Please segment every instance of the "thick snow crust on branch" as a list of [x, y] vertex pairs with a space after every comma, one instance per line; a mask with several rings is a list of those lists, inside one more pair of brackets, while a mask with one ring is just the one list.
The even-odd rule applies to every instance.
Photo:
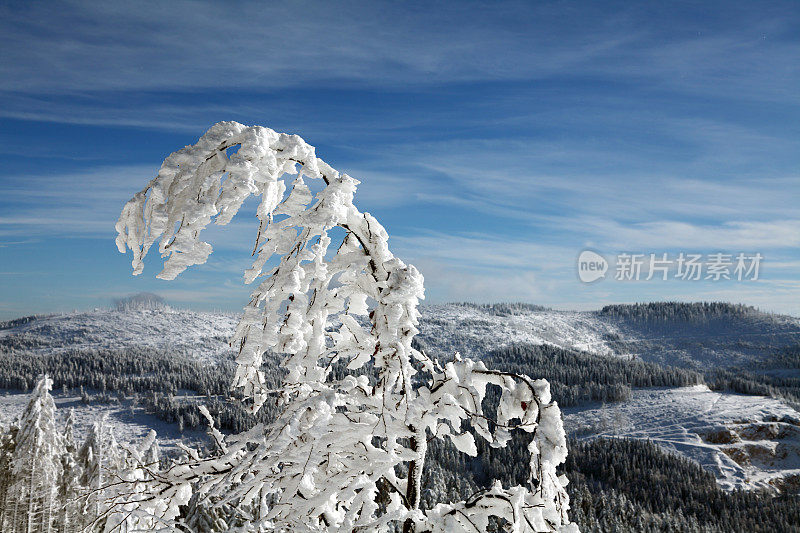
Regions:
[[[231, 343], [239, 349], [234, 387], [240, 388], [257, 411], [269, 398], [277, 398], [284, 409], [274, 424], [226, 438], [214, 430], [219, 452], [213, 457], [194, 457], [163, 472], [151, 473], [158, 492], [185, 502], [187, 486], [212, 503], [253, 508], [251, 527], [281, 531], [381, 531], [402, 523], [405, 532], [484, 531], [491, 515], [505, 521], [513, 532], [578, 531], [567, 517], [566, 479], [555, 474], [567, 453], [560, 409], [551, 401], [548, 382], [487, 369], [483, 363], [457, 357], [443, 365], [411, 347], [419, 316], [417, 305], [424, 295], [422, 274], [390, 253], [387, 231], [368, 213], [362, 213], [352, 204], [358, 181], [326, 164], [302, 138], [261, 127], [224, 122], [216, 124], [196, 143], [168, 156], [157, 176], [125, 206], [116, 227], [118, 250], [132, 249], [134, 274], [142, 273], [144, 258], [156, 241], [165, 265], [158, 278], [173, 279], [189, 266], [206, 262], [213, 247], [199, 238], [208, 223], [227, 224], [250, 195], [260, 197], [253, 266], [244, 273], [247, 283], [258, 281]], [[515, 429], [532, 433], [529, 484], [504, 489], [500, 482], [463, 502], [444, 502], [429, 510], [420, 509], [421, 478], [429, 438], [448, 438], [463, 454], [477, 454], [473, 433], [494, 446], [504, 446]], [[264, 352], [284, 353], [285, 379], [280, 391], [267, 390], [261, 365]], [[487, 386], [500, 388], [500, 405], [492, 412], [483, 412]], [[340, 228], [345, 236], [334, 247], [332, 231]]]

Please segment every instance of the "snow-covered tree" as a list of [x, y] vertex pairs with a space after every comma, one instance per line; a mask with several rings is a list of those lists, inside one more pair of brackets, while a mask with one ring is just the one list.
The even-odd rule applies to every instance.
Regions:
[[74, 435], [75, 411], [72, 407], [68, 413], [62, 437], [62, 447], [60, 460], [61, 464], [61, 470], [58, 483], [58, 495], [60, 503], [60, 509], [57, 524], [57, 531], [65, 533], [71, 533], [79, 531], [81, 510], [80, 501], [80, 471], [77, 461], [77, 447]]
[[102, 523], [105, 531], [115, 531], [121, 533], [137, 531], [150, 531], [158, 529], [159, 521], [153, 513], [144, 512], [140, 507], [153, 497], [147, 493], [147, 486], [154, 481], [150, 473], [159, 469], [159, 450], [155, 430], [150, 430], [145, 439], [136, 446], [130, 445], [114, 446], [115, 451], [114, 458], [109, 458], [109, 476], [114, 476], [115, 482], [105, 486], [103, 493], [107, 511]]
[[12, 469], [14, 453], [18, 431], [18, 426], [12, 423], [7, 430], [0, 434], [0, 527], [2, 527], [6, 522], [8, 500], [7, 499], [8, 490], [13, 483], [13, 476]]
[[116, 487], [119, 482], [123, 481], [122, 474], [126, 469], [125, 454], [117, 442], [112, 429], [104, 416], [94, 423], [86, 439], [78, 452], [77, 460], [81, 474], [80, 481], [84, 494], [81, 500], [82, 508], [80, 513], [81, 519], [81, 526], [78, 530], [88, 528], [92, 530], [103, 530], [109, 515], [117, 511], [112, 504], [116, 495]]
[[102, 512], [102, 489], [103, 485], [102, 464], [103, 449], [102, 444], [103, 422], [99, 421], [94, 423], [78, 453], [78, 462], [81, 474], [80, 483], [86, 492], [82, 500], [80, 516], [81, 518], [80, 529], [88, 527], [98, 519]]
[[[519, 533], [578, 530], [569, 520], [565, 478], [555, 471], [568, 454], [559, 407], [551, 401], [548, 382], [488, 368], [481, 362], [456, 356], [449, 362], [438, 362], [412, 347], [419, 315], [417, 307], [424, 294], [422, 274], [390, 253], [387, 233], [374, 217], [355, 208], [353, 197], [359, 182], [329, 166], [298, 136], [277, 133], [268, 128], [225, 122], [214, 125], [197, 143], [171, 154], [149, 185], [126, 204], [117, 225], [119, 250], [132, 249], [134, 274], [142, 273], [146, 254], [156, 240], [165, 265], [158, 278], [173, 279], [189, 266], [205, 263], [213, 248], [199, 237], [208, 223], [227, 224], [250, 195], [260, 197], [253, 266], [244, 273], [247, 283], [260, 279], [232, 340], [239, 351], [234, 385], [248, 397], [254, 412], [273, 396], [283, 405], [276, 423], [225, 439], [216, 431], [220, 452], [211, 458], [193, 454], [188, 461], [154, 475], [154, 492], [162, 495], [161, 517], [173, 518], [194, 490], [209, 503], [248, 511], [249, 528], [282, 531], [382, 531], [401, 525], [404, 532], [486, 531], [490, 520], [500, 520]], [[514, 429], [531, 433], [529, 478], [526, 485], [504, 488], [501, 481], [461, 502], [441, 502], [428, 510], [419, 506], [428, 439], [449, 439], [463, 454], [476, 455], [475, 434], [497, 448], [506, 445]], [[264, 352], [285, 353], [283, 387], [269, 391], [261, 366]], [[484, 402], [488, 386], [499, 390], [499, 403]]]
[[20, 419], [10, 470], [12, 481], [7, 490], [3, 516], [2, 530], [12, 532], [52, 532], [58, 512], [57, 483], [60, 476], [60, 468], [61, 446], [60, 435], [55, 426], [55, 404], [51, 395], [52, 381], [49, 377], [43, 376], [38, 380], [29, 402]]

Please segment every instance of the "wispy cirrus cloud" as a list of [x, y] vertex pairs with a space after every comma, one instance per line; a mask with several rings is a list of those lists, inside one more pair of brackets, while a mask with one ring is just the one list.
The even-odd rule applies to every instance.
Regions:
[[632, 224], [623, 224], [613, 221], [594, 219], [581, 224], [581, 228], [590, 228], [602, 243], [614, 250], [643, 250], [656, 252], [671, 249], [694, 250], [706, 250], [710, 253], [721, 250], [749, 252], [761, 250], [780, 249], [800, 249], [800, 220], [782, 220], [741, 222], [735, 221], [712, 225], [707, 225], [670, 221], [657, 221]]
[[[665, 127], [675, 139], [683, 139], [683, 151], [692, 155], [684, 160], [656, 152], [659, 146], [642, 144], [627, 152], [624, 145], [577, 139], [563, 144], [535, 138], [453, 140], [397, 146], [382, 151], [375, 164], [395, 165], [398, 174], [366, 170], [358, 172], [368, 178], [362, 187], [376, 198], [391, 198], [396, 205], [424, 204], [432, 208], [470, 210], [480, 214], [462, 227], [462, 231], [480, 231], [481, 216], [507, 221], [514, 234], [531, 230], [541, 242], [562, 241], [625, 249], [640, 247], [653, 249], [682, 247], [699, 249], [724, 248], [732, 249], [797, 248], [800, 243], [799, 211], [795, 200], [800, 194], [800, 176], [794, 166], [799, 145], [794, 140], [769, 136], [733, 126], [726, 140], [721, 136], [725, 123], [665, 120]], [[738, 154], [726, 159], [724, 153]]]
[[46, 175], [17, 175], [0, 181], [0, 196], [3, 213], [0, 217], [0, 236], [7, 235], [38, 236], [45, 235], [57, 236], [70, 235], [74, 236], [107, 235], [113, 232], [114, 224], [124, 203], [140, 188], [139, 184], [155, 172], [152, 166], [139, 165], [115, 167], [88, 167], [85, 171]]
[[[800, 18], [796, 3], [776, 2], [754, 14], [747, 4], [725, 4], [728, 25], [715, 24], [702, 9], [686, 5], [661, 5], [655, 18], [645, 5], [616, 5], [570, 2], [556, 4], [520, 2], [445, 2], [434, 5], [349, 2], [307, 2], [225, 5], [181, 0], [167, 3], [66, 1], [51, 3], [6, 4], [0, 8], [0, 45], [5, 50], [0, 87], [5, 102], [0, 116], [26, 120], [193, 129], [215, 110], [225, 113], [247, 112], [247, 103], [192, 105], [178, 96], [225, 90], [233, 102], [237, 93], [325, 87], [417, 90], [445, 84], [536, 80], [587, 80], [749, 101], [797, 102], [798, 70], [784, 67], [800, 55], [800, 44], [792, 31]], [[664, 31], [672, 23], [683, 31]]]
[[[682, 281], [678, 279], [645, 281], [628, 282], [614, 280], [614, 264], [605, 280], [592, 284], [579, 283], [576, 272], [576, 259], [581, 248], [568, 243], [558, 246], [544, 246], [528, 239], [503, 239], [490, 234], [456, 235], [427, 232], [423, 234], [393, 239], [395, 252], [416, 265], [425, 276], [428, 303], [459, 300], [492, 302], [501, 301], [528, 301], [563, 309], [596, 309], [608, 303], [621, 302], [670, 300], [689, 301], [727, 301], [754, 305], [764, 310], [800, 316], [800, 302], [797, 298], [800, 282], [797, 278], [796, 261], [781, 260], [782, 254], [767, 251], [761, 265], [761, 277], [756, 281]], [[616, 251], [605, 249], [607, 259], [612, 260]]]
[[[569, 30], [573, 39], [559, 46], [551, 39], [557, 32], [538, 20], [543, 17], [562, 19], [565, 15], [547, 6], [532, 6], [524, 3], [488, 4], [479, 2], [397, 6], [378, 3], [345, 2], [334, 5], [321, 2], [299, 2], [279, 4], [245, 4], [234, 10], [220, 4], [179, 1], [166, 4], [61, 2], [59, 6], [5, 6], [3, 44], [15, 49], [25, 44], [24, 58], [10, 60], [0, 88], [11, 91], [40, 92], [221, 88], [284, 87], [331, 80], [387, 86], [398, 82], [428, 85], [432, 82], [539, 77], [585, 64], [607, 56], [633, 39], [631, 32], [618, 31], [614, 24], [625, 23], [625, 16], [612, 16], [597, 26], [577, 8], [571, 15], [579, 27]], [[192, 67], [176, 70], [173, 65], [182, 63]], [[529, 31], [532, 23], [539, 31]]]
[[[65, 243], [60, 260], [71, 282], [93, 287], [109, 264], [121, 263], [119, 276], [106, 276], [108, 286], [151, 287], [143, 278], [158, 272], [158, 257], [151, 253], [145, 275], [128, 285], [126, 266], [113, 247], [114, 223], [124, 202], [145, 184], [166, 154], [194, 141], [212, 122], [234, 120], [302, 134], [330, 164], [360, 180], [358, 206], [374, 213], [389, 230], [396, 254], [423, 267], [432, 299], [528, 299], [552, 305], [590, 307], [612, 300], [673, 297], [673, 285], [619, 290], [612, 285], [579, 286], [573, 271], [576, 254], [587, 245], [604, 251], [662, 252], [667, 248], [769, 252], [765, 276], [792, 281], [797, 275], [800, 190], [798, 124], [800, 7], [792, 1], [703, 3], [483, 2], [478, 1], [427, 3], [302, 2], [222, 5], [207, 1], [6, 3], [0, 6], [0, 122], [0, 151], [6, 162], [0, 177], [0, 245], [4, 272], [47, 271], [55, 243]], [[222, 294], [204, 295], [202, 286], [236, 274], [247, 263], [255, 228], [249, 206], [228, 228], [209, 227], [206, 237], [218, 250], [208, 264], [186, 274], [199, 283], [175, 288], [198, 306]], [[2, 290], [21, 294], [35, 288], [7, 282]], [[790, 285], [773, 286], [785, 296], [797, 288]], [[64, 237], [83, 237], [82, 248]], [[92, 267], [80, 262], [84, 255], [92, 258]]]

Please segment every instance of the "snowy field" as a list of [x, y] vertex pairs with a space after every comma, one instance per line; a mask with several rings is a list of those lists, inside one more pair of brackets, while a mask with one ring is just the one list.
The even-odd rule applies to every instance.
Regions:
[[12, 328], [0, 329], [0, 342], [5, 337], [12, 335], [30, 339], [32, 343], [28, 350], [34, 353], [52, 353], [67, 349], [117, 349], [132, 346], [140, 346], [170, 350], [206, 361], [213, 362], [223, 357], [231, 358], [233, 351], [227, 343], [239, 319], [239, 314], [209, 313], [170, 309], [156, 310], [133, 310], [125, 311], [101, 310], [44, 316]]
[[[59, 428], [63, 427], [69, 408], [75, 408], [75, 437], [79, 447], [95, 422], [105, 418], [107, 424], [113, 428], [114, 434], [119, 443], [135, 445], [142, 441], [151, 429], [156, 430], [158, 443], [162, 451], [168, 454], [178, 453], [177, 443], [182, 442], [187, 445], [192, 446], [209, 443], [206, 432], [197, 430], [187, 430], [179, 433], [177, 424], [167, 423], [152, 415], [148, 414], [140, 407], [132, 406], [130, 401], [117, 404], [83, 403], [78, 396], [65, 396], [53, 391], [53, 396], [56, 406], [57, 424]], [[6, 427], [21, 415], [30, 400], [30, 395], [26, 393], [3, 391], [0, 394], [0, 426]]]
[[565, 425], [568, 433], [582, 438], [613, 437], [648, 439], [667, 449], [683, 455], [699, 463], [714, 474], [723, 488], [730, 489], [738, 488], [779, 487], [784, 483], [800, 484], [800, 413], [781, 401], [766, 397], [714, 392], [703, 386], [681, 388], [635, 390], [632, 399], [626, 402], [597, 407], [565, 409]]
[[601, 319], [596, 313], [552, 310], [528, 311], [508, 316], [495, 315], [476, 307], [449, 304], [441, 305], [421, 306], [420, 340], [430, 339], [441, 351], [460, 351], [465, 357], [474, 357], [472, 350], [484, 352], [514, 344], [550, 344], [569, 349], [575, 349], [603, 355], [614, 355], [614, 351], [608, 342], [608, 337], [620, 334], [615, 325]]

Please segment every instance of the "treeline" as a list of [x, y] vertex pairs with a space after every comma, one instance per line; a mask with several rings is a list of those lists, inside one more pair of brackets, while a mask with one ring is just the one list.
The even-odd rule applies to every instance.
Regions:
[[800, 406], [800, 374], [793, 372], [794, 375], [777, 375], [760, 373], [741, 368], [713, 369], [704, 375], [710, 389], [721, 391], [731, 391], [743, 394], [765, 396], [784, 399]]
[[228, 397], [210, 396], [204, 397], [195, 401], [158, 392], [151, 392], [137, 397], [137, 403], [148, 412], [169, 423], [176, 423], [180, 430], [189, 429], [197, 429], [207, 427], [207, 422], [201, 418], [198, 407], [199, 403], [206, 406], [215, 421], [215, 426], [224, 432], [239, 433], [250, 429], [258, 423], [268, 424], [276, 419], [278, 414], [277, 410], [278, 406], [273, 402], [266, 402], [259, 411], [254, 414], [247, 408], [247, 404], [239, 398], [232, 399]]
[[0, 330], [14, 328], [23, 325], [27, 324], [33, 321], [46, 316], [51, 316], [49, 315], [32, 315], [5, 321], [0, 321]]
[[614, 402], [627, 400], [632, 388], [663, 387], [678, 387], [694, 385], [703, 382], [702, 376], [693, 371], [675, 367], [667, 367], [635, 359], [596, 355], [562, 348], [550, 345], [515, 345], [491, 351], [486, 357], [493, 367], [550, 381], [552, 397], [563, 407], [575, 406], [589, 402]]
[[681, 322], [693, 324], [700, 324], [718, 319], [743, 318], [757, 315], [761, 313], [751, 306], [721, 302], [697, 302], [693, 303], [675, 302], [650, 302], [652, 303], [618, 304], [604, 306], [599, 312], [599, 315], [637, 322]]
[[110, 391], [130, 394], [157, 391], [167, 394], [176, 394], [181, 390], [190, 390], [205, 395], [226, 394], [229, 389], [233, 372], [233, 361], [219, 361], [215, 364], [209, 364], [187, 357], [177, 356], [166, 351], [143, 347], [128, 347], [123, 349], [113, 350], [75, 349], [43, 355], [32, 355], [23, 351], [0, 352], [0, 389], [30, 390], [34, 385], [36, 377], [46, 373], [52, 378], [55, 388], [77, 389], [83, 387], [103, 392]]
[[[0, 389], [31, 390], [36, 382], [36, 375], [49, 374], [55, 390], [80, 391], [85, 401], [111, 399], [118, 395], [132, 397], [148, 412], [167, 422], [178, 424], [181, 429], [199, 428], [205, 425], [199, 414], [197, 403], [206, 404], [222, 430], [238, 433], [250, 428], [257, 423], [272, 421], [276, 415], [276, 406], [268, 402], [254, 418], [236, 392], [231, 390], [235, 364], [231, 361], [205, 362], [159, 349], [141, 346], [114, 350], [74, 349], [52, 354], [34, 356], [23, 351], [0, 352]], [[268, 355], [264, 357], [268, 368], [265, 373], [267, 386], [273, 388], [279, 387], [282, 374], [272, 356]], [[202, 398], [196, 399], [184, 397], [193, 392]], [[275, 363], [270, 371], [269, 362]]]
[[[168, 422], [177, 423], [186, 429], [202, 425], [195, 402], [181, 396], [194, 391], [216, 416], [221, 429], [236, 433], [248, 429], [256, 423], [270, 421], [275, 407], [268, 403], [256, 420], [241, 402], [228, 399], [237, 392], [229, 390], [235, 368], [232, 361], [222, 361], [212, 364], [162, 350], [145, 347], [129, 347], [117, 350], [68, 350], [55, 354], [33, 356], [23, 351], [0, 352], [0, 389], [31, 390], [36, 376], [47, 373], [53, 381], [55, 390], [71, 390], [84, 389], [102, 394], [136, 395], [140, 404], [149, 412]], [[615, 402], [627, 400], [633, 387], [666, 387], [689, 386], [703, 381], [696, 372], [625, 358], [605, 357], [547, 345], [518, 345], [492, 351], [485, 358], [498, 368], [549, 380], [554, 398], [563, 406], [575, 406], [590, 402]], [[273, 356], [265, 356], [267, 387], [279, 388], [282, 373]]]
[[708, 370], [705, 374], [709, 387], [715, 390], [729, 390], [743, 394], [769, 396], [786, 400], [800, 408], [800, 371], [800, 344], [794, 344], [780, 349], [771, 354], [763, 360], [757, 361], [745, 368], [741, 367], [717, 368]]
[[[486, 357], [487, 363], [501, 370], [525, 374], [537, 378], [544, 378], [550, 381], [553, 398], [563, 407], [577, 406], [590, 402], [616, 402], [628, 399], [633, 388], [690, 386], [704, 381], [702, 376], [694, 371], [673, 367], [665, 367], [636, 359], [602, 356], [560, 348], [550, 345], [515, 345], [490, 352]], [[212, 393], [198, 400], [208, 407], [221, 429], [236, 433], [243, 431], [260, 422], [268, 423], [277, 415], [277, 405], [267, 402], [255, 418], [241, 401], [229, 401], [228, 396], [232, 393], [226, 389], [223, 396]], [[168, 393], [149, 392], [139, 396], [139, 403], [149, 412], [168, 422], [179, 424], [183, 428], [195, 428], [205, 425], [197, 413], [196, 402]], [[277, 386], [277, 376], [268, 374], [273, 386]], [[334, 375], [342, 370], [339, 366], [334, 366]], [[227, 380], [233, 374], [227, 374]]]
[[113, 300], [114, 308], [118, 311], [147, 310], [161, 310], [169, 307], [163, 297], [156, 294], [145, 292], [142, 292]]
[[510, 316], [533, 312], [547, 311], [551, 308], [539, 305], [523, 303], [508, 303], [486, 304], [481, 304], [465, 302], [453, 303], [453, 305], [463, 307], [478, 309], [484, 311], [488, 314], [496, 316]]
[[800, 369], [800, 343], [787, 346], [779, 350], [766, 361], [759, 364], [758, 367], [769, 370], [770, 369]]
[[757, 491], [723, 491], [717, 486], [714, 476], [695, 463], [664, 451], [650, 441], [615, 439], [568, 443], [570, 452], [564, 468], [571, 484], [567, 487], [571, 497], [572, 515], [584, 532], [654, 532], [658, 531], [771, 533], [800, 531], [800, 494], [777, 496]]

